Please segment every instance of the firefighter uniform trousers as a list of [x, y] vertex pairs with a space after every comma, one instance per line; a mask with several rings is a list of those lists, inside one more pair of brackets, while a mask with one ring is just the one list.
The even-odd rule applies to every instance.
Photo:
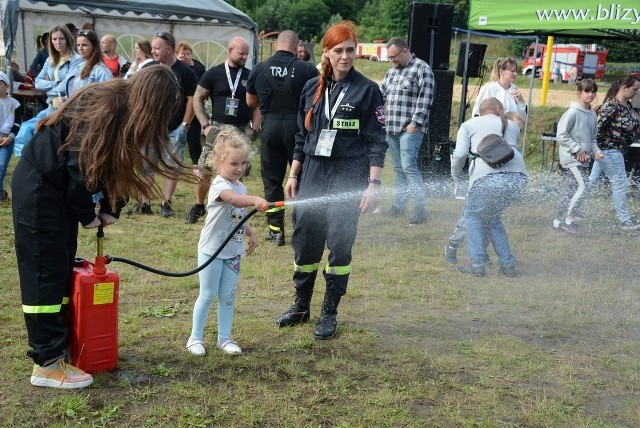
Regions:
[[[46, 361], [65, 355], [68, 344], [68, 331], [64, 316], [69, 300], [71, 286], [70, 282], [77, 245], [78, 221], [69, 219], [51, 223], [51, 229], [47, 230], [42, 227], [35, 228], [28, 224], [28, 218], [21, 218], [19, 213], [14, 219], [16, 242], [16, 254], [20, 279], [23, 310], [28, 336], [29, 346], [33, 348], [27, 352], [36, 364], [42, 365]], [[35, 243], [35, 245], [23, 245], [22, 242]]]
[[297, 291], [313, 288], [326, 243], [329, 250], [328, 262], [323, 272], [326, 282], [326, 294], [342, 296], [346, 293], [349, 276], [351, 271], [352, 247], [355, 240], [360, 212], [359, 205], [364, 191], [368, 185], [369, 169], [369, 159], [365, 156], [354, 158], [332, 159], [307, 155], [304, 164], [298, 197], [299, 201], [311, 200], [306, 203], [302, 203], [294, 208], [293, 217], [294, 228], [292, 236], [295, 270], [293, 278]]
[[[262, 125], [260, 156], [261, 154], [261, 174], [264, 185], [265, 200], [273, 202], [284, 200], [283, 181], [286, 174], [287, 166], [292, 164], [295, 141], [295, 135], [297, 131], [297, 117], [295, 113], [267, 113], [263, 119]], [[274, 233], [278, 233], [282, 231], [285, 215], [284, 207], [277, 207], [267, 211], [266, 215], [270, 230]]]

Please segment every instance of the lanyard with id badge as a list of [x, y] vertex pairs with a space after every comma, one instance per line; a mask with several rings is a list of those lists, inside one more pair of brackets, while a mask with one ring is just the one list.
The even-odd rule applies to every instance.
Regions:
[[235, 82], [232, 82], [229, 65], [225, 61], [225, 69], [228, 82], [230, 89], [232, 93], [231, 98], [227, 97], [225, 103], [225, 115], [234, 116], [238, 115], [239, 104], [239, 100], [235, 98], [235, 94], [237, 90], [240, 80], [242, 72], [242, 69], [238, 69], [236, 77]]
[[331, 129], [331, 122], [336, 113], [341, 102], [348, 90], [350, 85], [344, 86], [335, 102], [334, 107], [330, 110], [330, 97], [329, 88], [325, 88], [325, 99], [324, 112], [329, 124], [328, 129], [321, 130], [318, 140], [315, 152], [316, 156], [330, 157], [338, 130]]

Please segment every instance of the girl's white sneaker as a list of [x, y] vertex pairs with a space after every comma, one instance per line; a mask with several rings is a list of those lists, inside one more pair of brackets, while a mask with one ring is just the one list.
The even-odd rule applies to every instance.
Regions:
[[221, 350], [230, 355], [238, 355], [242, 354], [242, 350], [241, 349], [237, 344], [236, 342], [230, 340], [226, 340], [224, 341], [218, 341], [217, 346], [217, 348]]
[[206, 351], [203, 343], [202, 340], [189, 338], [186, 345], [186, 349], [193, 355], [200, 356], [204, 356], [206, 353]]

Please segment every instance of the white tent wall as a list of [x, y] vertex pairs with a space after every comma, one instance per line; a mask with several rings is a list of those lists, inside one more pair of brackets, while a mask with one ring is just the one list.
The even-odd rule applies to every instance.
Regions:
[[[139, 38], [150, 40], [157, 31], [171, 31], [177, 42], [186, 41], [193, 45], [194, 57], [204, 63], [207, 67], [221, 63], [226, 57], [226, 47], [230, 39], [236, 36], [240, 36], [246, 39], [251, 47], [247, 66], [251, 67], [257, 55], [257, 27], [249, 28], [231, 24], [207, 21], [201, 18], [150, 15], [146, 13], [138, 14], [131, 12], [120, 13], [116, 10], [95, 9], [91, 10], [71, 9], [65, 5], [50, 6], [43, 2], [34, 3], [27, 0], [20, 0], [20, 16], [18, 30], [16, 35], [17, 47], [13, 57], [22, 70], [27, 70], [36, 52], [36, 37], [54, 26], [72, 23], [80, 29], [85, 22], [93, 23], [99, 36], [106, 34], [113, 34], [118, 39], [118, 52], [131, 60], [133, 43]], [[149, 8], [152, 12], [155, 5], [149, 4]]]

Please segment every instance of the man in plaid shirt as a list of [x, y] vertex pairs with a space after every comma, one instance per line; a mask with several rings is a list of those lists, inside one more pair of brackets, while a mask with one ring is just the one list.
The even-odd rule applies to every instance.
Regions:
[[426, 222], [426, 197], [422, 177], [418, 168], [418, 158], [419, 150], [428, 128], [429, 110], [433, 101], [434, 85], [434, 76], [428, 64], [411, 53], [407, 44], [403, 39], [394, 37], [387, 44], [387, 56], [394, 66], [388, 70], [381, 86], [381, 90], [386, 104], [386, 116], [387, 140], [394, 167], [396, 192], [395, 200], [389, 213], [393, 216], [404, 215], [409, 195], [414, 197], [414, 214], [410, 221], [410, 226]]

